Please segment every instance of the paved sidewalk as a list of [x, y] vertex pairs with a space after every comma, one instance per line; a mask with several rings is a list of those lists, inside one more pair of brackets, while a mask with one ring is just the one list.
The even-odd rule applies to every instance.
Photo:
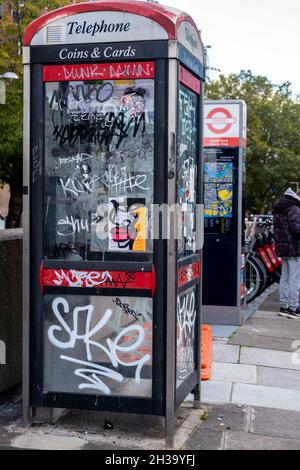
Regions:
[[267, 298], [260, 308], [243, 326], [238, 328], [229, 339], [218, 337], [214, 338], [213, 349], [213, 363], [212, 380], [204, 383], [202, 389], [202, 401], [210, 403], [226, 403], [275, 408], [283, 410], [300, 411], [300, 320], [290, 320], [278, 316], [278, 293], [276, 290]]
[[228, 405], [209, 405], [207, 417], [193, 433], [186, 443], [184, 449], [187, 450], [300, 450], [300, 412], [293, 412], [259, 407]]
[[[300, 348], [300, 321], [284, 319], [278, 316], [277, 292], [272, 292], [252, 317], [241, 327], [231, 331], [231, 336], [226, 338], [223, 327], [215, 330], [221, 333], [213, 340], [213, 371], [212, 380], [202, 383], [202, 402], [207, 403], [202, 410], [193, 410], [191, 403], [187, 403], [178, 410], [176, 422], [175, 448], [190, 450], [235, 450], [254, 449], [271, 450], [300, 449], [300, 353], [295, 352], [292, 342], [299, 341]], [[165, 448], [162, 420], [156, 417], [139, 416], [80, 411], [72, 411], [53, 425], [39, 425], [26, 429], [22, 427], [20, 401], [10, 405], [0, 401], [0, 449], [69, 449], [84, 450], [88, 449], [119, 450], [160, 450]]]

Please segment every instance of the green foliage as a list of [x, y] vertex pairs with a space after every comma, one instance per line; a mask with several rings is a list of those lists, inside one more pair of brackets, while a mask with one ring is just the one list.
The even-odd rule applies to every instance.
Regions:
[[247, 103], [248, 113], [247, 177], [246, 181], [247, 207], [248, 213], [265, 213], [270, 207], [271, 202], [281, 196], [283, 191], [293, 182], [300, 181], [300, 104], [293, 100], [289, 82], [279, 85], [273, 84], [265, 77], [252, 75], [251, 71], [241, 71], [239, 75], [232, 74], [228, 76], [221, 75], [218, 80], [207, 84], [206, 89], [206, 97], [210, 99], [242, 99]]
[[[9, 183], [12, 187], [20, 189], [22, 184], [22, 157], [23, 123], [23, 84], [22, 57], [21, 53], [22, 49], [22, 41], [24, 29], [30, 22], [38, 17], [42, 14], [52, 10], [71, 3], [69, 0], [33, 0], [23, 2], [20, 8], [20, 1], [8, 1], [4, 2], [4, 18], [0, 24], [0, 74], [10, 71], [15, 72], [21, 79], [10, 81], [5, 79], [6, 91], [6, 104], [0, 105], [0, 181]], [[13, 22], [12, 20], [12, 10], [18, 12]]]

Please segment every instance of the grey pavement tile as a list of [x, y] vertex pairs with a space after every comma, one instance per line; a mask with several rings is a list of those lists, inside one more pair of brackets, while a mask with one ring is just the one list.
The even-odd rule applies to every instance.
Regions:
[[300, 440], [296, 439], [288, 439], [266, 436], [258, 435], [247, 433], [241, 433], [228, 431], [225, 442], [225, 450], [300, 450]]
[[268, 387], [260, 385], [234, 384], [233, 386], [232, 403], [246, 405], [256, 406], [286, 410], [291, 410], [300, 411], [300, 395], [298, 390], [290, 390], [279, 388]]
[[224, 438], [224, 432], [218, 431], [211, 429], [203, 429], [201, 425], [200, 425], [189, 438], [186, 442], [184, 446], [184, 450], [222, 450]]
[[209, 380], [209, 381], [202, 382], [201, 387], [201, 398], [202, 402], [211, 403], [230, 403], [232, 388], [232, 382], [222, 382]]
[[234, 363], [238, 364], [239, 354], [239, 346], [228, 345], [218, 341], [213, 341], [213, 362]]
[[287, 438], [300, 439], [300, 412], [263, 408], [255, 407], [253, 415], [253, 419], [251, 427], [251, 432], [270, 436]]
[[87, 441], [81, 438], [73, 436], [67, 436], [46, 434], [29, 432], [26, 432], [15, 439], [11, 445], [11, 446], [19, 449], [23, 449], [56, 450], [81, 450], [84, 445], [87, 444]]
[[282, 322], [286, 320], [282, 317], [279, 317], [278, 312], [279, 311], [273, 311], [259, 310], [255, 312], [256, 313], [252, 316], [252, 320], [254, 320], [258, 318], [263, 319], [270, 320], [279, 319], [280, 321], [280, 318]]
[[214, 405], [205, 404], [203, 405], [208, 408], [208, 414], [206, 419], [201, 422], [201, 430], [209, 429], [213, 430], [218, 431], [229, 429], [236, 431], [247, 431], [247, 409], [244, 407], [238, 407], [237, 405], [223, 404], [212, 404]]
[[132, 446], [131, 444], [126, 447], [118, 446], [117, 440], [116, 442], [111, 444], [107, 443], [89, 442], [89, 443], [84, 445], [84, 446], [80, 449], [84, 451], [91, 450], [103, 450], [112, 451], [116, 452], [124, 450], [140, 451], [141, 449], [137, 447]]
[[276, 338], [296, 339], [300, 339], [300, 319], [294, 320], [283, 318], [278, 316], [272, 319], [258, 318], [253, 318], [251, 319], [241, 327], [238, 329], [237, 333], [243, 332], [245, 333], [266, 336], [270, 336]]
[[299, 371], [269, 367], [258, 367], [258, 385], [264, 385], [270, 387], [275, 387], [288, 389], [295, 390], [300, 390], [300, 375]]
[[213, 338], [228, 338], [237, 330], [238, 326], [216, 325], [212, 325]]
[[295, 361], [293, 353], [284, 351], [279, 351], [268, 349], [243, 347], [241, 350], [240, 359], [240, 364], [249, 364], [261, 366], [279, 368], [295, 370], [300, 370], [300, 366], [299, 361]]
[[273, 312], [278, 312], [280, 307], [279, 301], [278, 300], [276, 301], [267, 301], [262, 304], [259, 309], [260, 310], [268, 311]]
[[257, 367], [253, 365], [237, 364], [218, 363], [214, 363], [212, 367], [212, 374], [211, 379], [217, 381], [224, 381], [238, 383], [257, 384]]
[[268, 336], [257, 335], [253, 333], [247, 333], [240, 331], [231, 339], [230, 344], [235, 345], [246, 347], [264, 349], [269, 349], [281, 351], [292, 352], [293, 350], [292, 345], [293, 341], [291, 339], [277, 338], [272, 337]]

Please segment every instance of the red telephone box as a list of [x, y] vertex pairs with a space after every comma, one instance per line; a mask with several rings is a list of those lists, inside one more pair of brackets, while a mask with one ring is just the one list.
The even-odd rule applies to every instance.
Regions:
[[[166, 417], [167, 435], [172, 439], [175, 410], [191, 391], [195, 391], [195, 404], [199, 403], [200, 349], [200, 251], [193, 237], [197, 204], [201, 202], [201, 115], [204, 72], [204, 52], [199, 33], [192, 19], [185, 13], [155, 4], [134, 1], [75, 3], [47, 14], [29, 24], [24, 37], [25, 115], [24, 185], [25, 228], [24, 255], [24, 413], [29, 420], [43, 408], [75, 408], [160, 415]], [[159, 224], [151, 212], [154, 205], [170, 207], [176, 204], [188, 211], [189, 217], [183, 218], [182, 235], [179, 240], [151, 236]]]

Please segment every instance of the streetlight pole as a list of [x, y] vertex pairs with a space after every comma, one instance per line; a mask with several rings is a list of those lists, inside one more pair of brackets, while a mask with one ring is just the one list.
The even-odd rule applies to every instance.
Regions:
[[[4, 80], [0, 80], [0, 104], [6, 104], [6, 87], [5, 82]], [[0, 79], [7, 79], [11, 80], [11, 81], [15, 79], [19, 79], [19, 77], [16, 73], [8, 71], [1, 75], [0, 74]]]

